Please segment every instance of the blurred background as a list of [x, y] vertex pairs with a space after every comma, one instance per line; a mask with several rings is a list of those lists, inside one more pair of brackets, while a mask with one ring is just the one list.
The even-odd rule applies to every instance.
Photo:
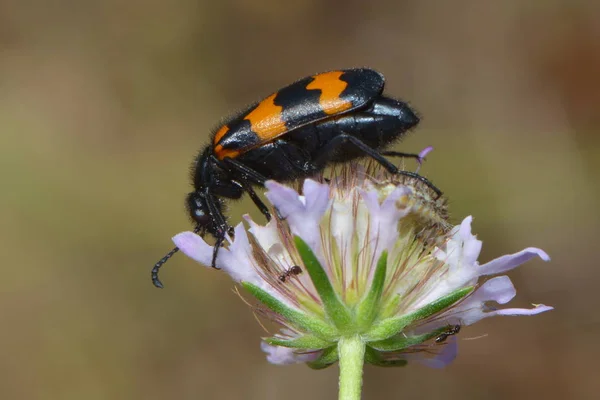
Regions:
[[[337, 367], [315, 372], [302, 365], [279, 367], [269, 365], [258, 347], [263, 332], [227, 277], [178, 255], [163, 269], [164, 290], [153, 288], [149, 273], [152, 265], [172, 247], [170, 236], [190, 227], [182, 202], [189, 189], [188, 169], [196, 153], [222, 118], [302, 76], [331, 69], [368, 66], [385, 73], [388, 93], [411, 102], [424, 118], [418, 130], [396, 148], [415, 152], [430, 144], [435, 148], [422, 171], [448, 195], [454, 222], [470, 214], [475, 216], [474, 230], [485, 243], [481, 262], [531, 246], [543, 247], [554, 259], [548, 265], [536, 260], [511, 273], [519, 292], [514, 307], [544, 302], [557, 310], [532, 318], [495, 318], [461, 330], [459, 359], [444, 371], [430, 370], [417, 365], [401, 369], [366, 368], [364, 398], [523, 399], [595, 399], [600, 390], [596, 361], [600, 354], [598, 285], [600, 270], [595, 254], [600, 230], [598, 210], [600, 151], [600, 5], [599, 1], [479, 1], [325, 0], [293, 1], [269, 0], [175, 1], [0, 0], [0, 234], [3, 266], [0, 293], [0, 398], [5, 399], [328, 399], [337, 397]], [[236, 221], [243, 212], [257, 213], [248, 201], [236, 203], [230, 215]]]

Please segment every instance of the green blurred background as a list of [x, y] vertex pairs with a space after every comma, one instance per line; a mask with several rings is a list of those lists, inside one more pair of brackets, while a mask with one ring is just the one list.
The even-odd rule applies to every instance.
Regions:
[[[484, 242], [483, 261], [530, 246], [542, 247], [554, 258], [548, 265], [536, 260], [511, 273], [519, 292], [515, 307], [537, 302], [555, 306], [556, 311], [531, 318], [496, 318], [462, 330], [459, 357], [448, 369], [437, 371], [418, 366], [401, 369], [366, 369], [364, 398], [433, 399], [592, 399], [600, 393], [596, 359], [600, 356], [597, 241], [600, 232], [597, 203], [600, 144], [600, 3], [596, 1], [430, 1], [372, 0], [271, 1], [0, 0], [0, 218], [3, 268], [0, 295], [0, 399], [335, 399], [337, 368], [314, 372], [303, 366], [269, 366], [259, 348], [259, 339], [264, 333], [245, 304], [234, 293], [229, 278], [178, 255], [163, 270], [164, 291], [152, 287], [149, 268], [172, 247], [170, 236], [190, 227], [182, 204], [189, 189], [188, 169], [193, 157], [221, 118], [290, 82], [314, 72], [367, 65], [385, 73], [387, 93], [409, 100], [424, 118], [418, 130], [397, 148], [415, 152], [430, 144], [436, 148], [422, 171], [449, 195], [454, 222], [473, 213], [475, 230]], [[257, 214], [248, 201], [236, 203], [231, 214], [236, 221], [244, 211]]]

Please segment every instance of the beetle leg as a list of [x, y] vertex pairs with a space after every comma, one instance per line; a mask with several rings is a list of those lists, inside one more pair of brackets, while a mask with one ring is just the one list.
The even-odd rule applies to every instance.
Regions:
[[418, 180], [422, 182], [435, 192], [436, 196], [437, 195], [436, 199], [438, 199], [443, 194], [441, 190], [436, 187], [433, 183], [426, 178], [416, 173], [408, 171], [402, 170], [398, 170], [397, 174], [413, 178]]
[[378, 152], [357, 138], [346, 133], [342, 133], [329, 141], [316, 155], [314, 159], [316, 165], [320, 165], [326, 161], [331, 157], [331, 153], [335, 151], [336, 148], [346, 143], [351, 143], [368, 156], [372, 158], [380, 164], [392, 174], [397, 174], [399, 171], [397, 167]]
[[221, 269], [216, 266], [216, 261], [218, 254], [219, 251], [225, 239], [225, 234], [223, 234], [216, 238], [216, 240], [215, 244], [213, 248], [213, 259], [212, 257], [211, 267], [217, 269]]
[[214, 269], [220, 269], [216, 267], [216, 261], [219, 250], [224, 241], [228, 231], [229, 227], [223, 215], [220, 211], [215, 204], [215, 200], [207, 188], [204, 193], [210, 216], [216, 224], [218, 226], [216, 238], [216, 242], [213, 251], [213, 256], [211, 265]]
[[254, 190], [251, 185], [251, 183], [244, 179], [239, 179], [236, 181], [243, 189], [243, 190], [247, 192], [251, 199], [262, 214], [266, 217], [267, 221], [271, 221], [271, 215], [268, 208]]
[[421, 163], [421, 157], [419, 154], [413, 153], [407, 153], [392, 151], [383, 151], [379, 153], [384, 156], [393, 157], [409, 158], [413, 158], [417, 160], [417, 162]]
[[[423, 156], [423, 152], [419, 153], [420, 154], [410, 153], [406, 153], [394, 151], [383, 151], [379, 153], [383, 155], [390, 157], [413, 158], [417, 161], [418, 165], [418, 166], [415, 172], [418, 173], [425, 159], [425, 155], [432, 150], [428, 150]], [[433, 148], [431, 147], [425, 150], [431, 149]]]
[[315, 163], [318, 165], [329, 158], [332, 151], [334, 151], [336, 147], [348, 142], [353, 144], [368, 156], [375, 160], [392, 174], [404, 175], [419, 180], [425, 184], [435, 192], [438, 198], [442, 195], [442, 192], [426, 178], [415, 173], [398, 169], [395, 165], [388, 160], [379, 152], [369, 146], [356, 137], [343, 133], [334, 138], [325, 146], [318, 153], [315, 158]]
[[263, 186], [267, 179], [263, 175], [234, 159], [227, 157], [222, 160], [219, 160], [215, 158], [219, 164], [219, 165], [224, 166], [225, 169], [230, 171], [233, 169], [251, 179], [255, 183]]
[[232, 169], [247, 177], [242, 178], [236, 177], [236, 180], [249, 195], [256, 206], [266, 218], [270, 222], [271, 215], [267, 207], [253, 189], [250, 182], [245, 178], [248, 177], [253, 178], [257, 184], [264, 185], [266, 178], [257, 172], [249, 168], [236, 160], [230, 158], [226, 158], [221, 162], [227, 170], [231, 171]]
[[256, 193], [249, 183], [245, 181], [242, 182], [244, 188], [249, 195], [252, 200], [257, 207], [266, 218], [268, 222], [269, 221], [271, 220], [271, 214], [268, 209], [268, 208]]
[[386, 156], [412, 158], [416, 158], [416, 159], [420, 158], [420, 155], [415, 153], [408, 153], [393, 151], [388, 151], [386, 150], [379, 153]]

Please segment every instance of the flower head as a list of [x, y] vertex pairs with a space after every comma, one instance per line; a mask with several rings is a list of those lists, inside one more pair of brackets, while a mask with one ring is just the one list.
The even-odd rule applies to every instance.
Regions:
[[[364, 359], [368, 363], [385, 366], [404, 365], [412, 360], [434, 367], [444, 366], [454, 359], [457, 347], [455, 337], [461, 327], [495, 315], [534, 315], [553, 308], [537, 304], [532, 309], [498, 308], [491, 304], [506, 305], [517, 292], [508, 276], [497, 276], [535, 257], [548, 261], [548, 255], [540, 249], [528, 248], [481, 265], [477, 262], [482, 244], [471, 232], [472, 217], [465, 218], [459, 226], [449, 224], [445, 199], [437, 195], [420, 180], [400, 175], [392, 176], [380, 170], [367, 171], [355, 165], [345, 167], [332, 179], [304, 180], [301, 192], [273, 181], [266, 182], [267, 196], [277, 215], [263, 227], [246, 216], [249, 230], [241, 223], [235, 227], [235, 239], [230, 238], [228, 247], [220, 251], [216, 264], [260, 301], [256, 311], [281, 325], [282, 329], [261, 344], [268, 360], [276, 364], [305, 363], [314, 368], [324, 368], [338, 361], [338, 341], [355, 336], [365, 345]], [[213, 248], [192, 231], [174, 236], [174, 243], [188, 256], [205, 265], [210, 265]]]

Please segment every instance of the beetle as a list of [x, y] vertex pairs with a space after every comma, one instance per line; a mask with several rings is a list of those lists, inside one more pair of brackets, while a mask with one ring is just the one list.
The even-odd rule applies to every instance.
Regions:
[[[372, 69], [359, 68], [331, 71], [306, 77], [281, 89], [246, 109], [223, 124], [214, 132], [211, 143], [199, 152], [192, 167], [193, 191], [187, 195], [186, 203], [189, 214], [194, 224], [196, 233], [213, 235], [216, 239], [212, 263], [214, 268], [218, 252], [228, 234], [234, 234], [223, 213], [225, 199], [240, 199], [245, 192], [268, 220], [272, 217], [267, 207], [252, 188], [269, 180], [284, 182], [314, 175], [332, 163], [346, 162], [362, 157], [371, 157], [391, 173], [411, 176], [428, 184], [438, 195], [442, 193], [426, 179], [415, 173], [400, 170], [384, 156], [412, 157], [420, 160], [419, 155], [383, 150], [419, 123], [419, 118], [407, 103], [382, 95], [385, 81], [383, 75]], [[159, 268], [179, 249], [174, 248], [154, 266], [151, 272], [153, 284], [159, 288], [163, 286], [158, 277]]]

